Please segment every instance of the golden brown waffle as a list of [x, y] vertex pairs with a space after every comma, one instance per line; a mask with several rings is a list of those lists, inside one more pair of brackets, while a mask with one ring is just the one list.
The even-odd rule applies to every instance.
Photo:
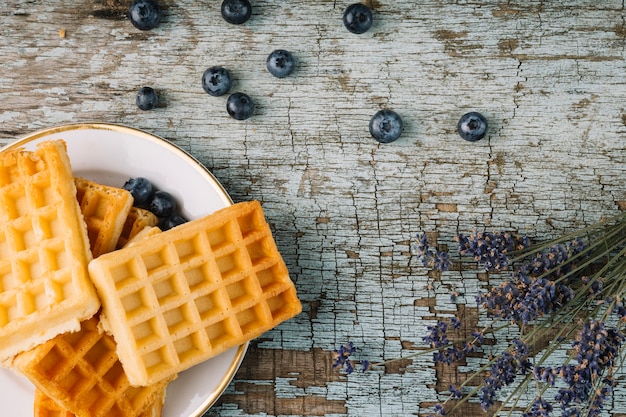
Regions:
[[126, 190], [100, 184], [81, 178], [76, 178], [77, 198], [87, 227], [91, 250], [93, 257], [97, 257], [104, 253], [114, 250], [116, 246], [133, 203], [133, 196]]
[[158, 233], [161, 233], [161, 229], [159, 227], [155, 226], [147, 226], [142, 230], [140, 231], [128, 240], [124, 246], [125, 247], [127, 247], [135, 244], [139, 241], [149, 236], [151, 236]]
[[39, 390], [37, 388], [35, 391], [34, 406], [34, 417], [76, 417], [73, 413], [65, 410], [49, 397], [48, 397]]
[[78, 417], [138, 417], [161, 397], [169, 380], [163, 380], [153, 385], [145, 387], [135, 387], [131, 386], [116, 353], [116, 345], [113, 337], [99, 330], [97, 316], [81, 323], [81, 330], [60, 335], [51, 340], [28, 351], [20, 353], [14, 358], [13, 365], [23, 374], [46, 396], [54, 400], [59, 407], [72, 413]]
[[0, 361], [6, 363], [17, 353], [35, 346], [64, 332], [79, 329], [81, 320], [91, 317], [99, 309], [99, 300], [87, 272], [87, 264], [91, 257], [86, 229], [76, 198], [76, 189], [64, 141], [43, 141], [34, 152], [22, 148], [0, 152]]
[[[35, 390], [34, 409], [34, 417], [75, 417], [75, 414], [65, 410], [53, 400], [38, 389]], [[162, 411], [166, 390], [164, 389], [159, 392], [157, 397], [146, 411], [145, 411], [138, 417], [159, 417], [162, 415]]]
[[118, 343], [118, 354], [131, 383], [137, 385], [149, 385], [256, 337], [301, 312], [301, 304], [284, 262], [278, 251], [259, 203], [254, 201], [232, 205], [208, 216], [189, 222], [142, 240], [133, 245], [95, 259], [89, 265], [90, 273], [101, 297], [109, 327]]
[[117, 245], [118, 249], [126, 245], [128, 241], [132, 239], [137, 234], [147, 227], [153, 227], [157, 225], [158, 219], [153, 213], [148, 210], [136, 207], [132, 207], [125, 222], [122, 232], [118, 240]]

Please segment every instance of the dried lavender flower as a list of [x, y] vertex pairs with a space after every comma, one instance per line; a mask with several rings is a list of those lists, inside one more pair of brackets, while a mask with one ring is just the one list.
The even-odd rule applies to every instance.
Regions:
[[527, 237], [507, 232], [476, 232], [470, 235], [458, 234], [455, 239], [458, 243], [458, 251], [460, 255], [473, 257], [474, 260], [484, 267], [485, 271], [499, 271], [506, 270], [509, 265], [509, 260], [507, 255], [511, 252], [520, 250], [530, 247], [530, 242]]
[[413, 254], [419, 258], [424, 266], [436, 271], [448, 271], [451, 266], [448, 253], [444, 251], [440, 251], [430, 248], [426, 234], [420, 234], [416, 236], [411, 245], [411, 250]]
[[351, 358], [356, 352], [356, 348], [352, 342], [348, 342], [346, 345], [342, 345], [337, 349], [333, 351], [333, 368], [343, 369], [346, 374], [352, 374], [357, 368], [362, 372], [366, 371], [370, 368], [371, 364], [368, 360], [352, 360]]
[[[623, 330], [626, 321], [626, 212], [610, 219], [542, 244], [531, 245], [529, 238], [508, 232], [479, 232], [456, 236], [459, 254], [479, 264], [490, 274], [507, 274], [500, 284], [479, 293], [476, 299], [482, 328], [469, 331], [461, 320], [455, 316], [426, 327], [428, 332], [423, 338], [427, 348], [401, 359], [432, 353], [434, 362], [450, 364], [478, 353], [486, 354], [489, 360], [459, 386], [450, 385], [446, 400], [432, 408], [437, 415], [452, 413], [471, 396], [475, 396], [484, 410], [495, 408], [494, 415], [513, 404], [519, 410], [519, 402], [531, 387], [536, 386], [538, 391], [522, 408], [522, 417], [547, 417], [559, 410], [563, 417], [600, 416], [604, 405], [615, 389], [618, 380], [613, 374], [626, 358], [622, 350], [626, 337]], [[426, 235], [422, 233], [411, 243], [411, 251], [425, 266], [434, 270], [450, 270], [449, 254], [430, 247]], [[365, 364], [366, 369], [382, 364], [351, 360], [355, 350], [352, 343], [335, 351], [335, 366], [350, 372], [357, 366]], [[486, 334], [491, 334], [490, 341], [509, 327], [515, 337], [503, 352], [498, 352], [492, 343], [484, 344]], [[568, 359], [560, 363], [552, 361], [552, 354], [557, 351], [568, 351]], [[549, 340], [547, 345], [534, 346], [534, 341]], [[494, 320], [488, 326], [481, 322], [485, 316]], [[556, 392], [552, 400], [545, 395]], [[464, 271], [461, 257], [460, 271]]]

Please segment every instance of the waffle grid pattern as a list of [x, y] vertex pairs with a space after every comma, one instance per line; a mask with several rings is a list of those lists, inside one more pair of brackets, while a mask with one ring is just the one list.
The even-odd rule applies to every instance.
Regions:
[[213, 216], [182, 225], [156, 236], [163, 244], [150, 251], [141, 250], [147, 243], [139, 242], [126, 257], [120, 253], [108, 270], [107, 285], [116, 293], [122, 307], [117, 313], [119, 318], [105, 308], [110, 323], [124, 323], [123, 336], [118, 339], [134, 356], [121, 359], [125, 366], [140, 367], [141, 379], [135, 382], [129, 371], [129, 377], [133, 383], [148, 384], [165, 377], [174, 370], [178, 372], [257, 336], [298, 313], [301, 307], [286, 267], [277, 249], [258, 202], [236, 204], [232, 210], [224, 209]]
[[49, 397], [42, 393], [40, 390], [36, 389], [35, 391], [34, 408], [34, 417], [75, 417], [75, 415], [69, 411], [65, 410]]
[[[51, 187], [49, 175], [36, 161], [29, 158], [20, 158], [19, 163], [15, 166], [0, 169], [0, 200], [5, 209], [4, 213], [3, 226], [0, 231], [0, 321], [0, 325], [4, 326], [11, 322], [36, 312], [73, 295], [71, 261], [63, 240], [69, 227], [64, 223], [58, 198], [45, 191]], [[21, 171], [17, 175], [14, 170]]]
[[114, 250], [116, 246], [133, 203], [133, 197], [129, 192], [123, 189], [98, 184], [82, 178], [76, 178], [77, 197], [86, 225], [93, 257], [97, 257], [104, 253]]
[[70, 411], [78, 417], [136, 417], [145, 411], [165, 387], [165, 382], [149, 387], [131, 387], [117, 356], [115, 342], [112, 337], [99, 331], [97, 316], [81, 323], [81, 331], [63, 334], [31, 351], [18, 355], [16, 362], [18, 369], [32, 381], [45, 396], [56, 399], [57, 409]]
[[[34, 417], [76, 417], [76, 415], [66, 410], [49, 397], [44, 394], [41, 390], [37, 389], [35, 390], [34, 409]], [[165, 389], [163, 389], [147, 410], [141, 413], [139, 417], [157, 417], [161, 416], [161, 413], [165, 395]]]
[[153, 227], [157, 225], [158, 219], [155, 215], [148, 210], [136, 207], [131, 207], [130, 211], [126, 219], [120, 236], [117, 243], [117, 247], [118, 249], [123, 247], [139, 233], [148, 227]]
[[[92, 316], [99, 306], [99, 302], [88, 278], [86, 266], [91, 257], [84, 228], [78, 220], [80, 213], [74, 197], [75, 191], [69, 161], [66, 156], [64, 144], [52, 142], [40, 145], [35, 153], [21, 149], [4, 153], [0, 158], [0, 344], [3, 358], [9, 357], [30, 346], [36, 341], [42, 342], [70, 328], [77, 328], [79, 320]], [[44, 332], [39, 323], [43, 313], [47, 314], [48, 325]]]

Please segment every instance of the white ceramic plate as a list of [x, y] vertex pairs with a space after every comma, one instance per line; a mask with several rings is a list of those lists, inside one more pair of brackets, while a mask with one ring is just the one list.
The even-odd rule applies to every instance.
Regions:
[[[118, 125], [104, 124], [75, 124], [56, 127], [36, 132], [8, 145], [4, 149], [20, 146], [33, 150], [38, 142], [51, 139], [65, 139], [74, 174], [103, 184], [121, 187], [128, 178], [142, 176], [148, 178], [160, 189], [170, 192], [176, 199], [184, 216], [189, 219], [197, 218], [232, 204], [228, 194], [208, 170], [187, 153], [165, 140], [142, 131]], [[199, 417], [215, 402], [230, 382], [244, 357], [248, 344], [244, 344], [183, 372], [167, 388], [163, 417]], [[2, 415], [21, 416], [32, 416], [34, 388], [29, 381], [9, 370], [0, 367], [0, 403], [3, 407]]]

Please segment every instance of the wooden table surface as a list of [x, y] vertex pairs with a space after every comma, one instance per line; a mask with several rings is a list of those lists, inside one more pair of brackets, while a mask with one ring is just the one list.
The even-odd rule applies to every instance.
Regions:
[[[474, 274], [449, 272], [434, 278], [411, 253], [409, 245], [416, 232], [427, 231], [441, 244], [452, 247], [454, 234], [475, 229], [518, 230], [537, 238], [554, 236], [626, 209], [626, 81], [626, 21], [623, 1], [368, 1], [374, 12], [374, 25], [366, 34], [354, 35], [343, 28], [342, 13], [351, 1], [253, 0], [253, 17], [242, 26], [227, 24], [220, 15], [220, 1], [160, 0], [165, 15], [158, 29], [141, 33], [125, 17], [129, 0], [98, 0], [27, 2], [7, 0], [0, 11], [0, 143], [5, 144], [41, 128], [67, 123], [98, 122], [126, 124], [160, 136], [187, 150], [209, 168], [236, 201], [260, 200], [303, 303], [303, 313], [254, 341], [237, 375], [207, 416], [398, 416], [427, 415], [451, 382], [463, 377], [464, 369], [434, 367], [428, 358], [347, 376], [332, 369], [332, 350], [351, 340], [363, 357], [374, 361], [408, 354], [422, 347], [426, 327], [439, 318], [459, 313], [470, 326], [476, 319], [473, 296], [488, 284]], [[235, 121], [225, 111], [226, 98], [206, 95], [200, 81], [205, 69], [215, 64], [230, 69], [236, 81], [232, 90], [246, 92], [257, 102], [254, 116], [246, 121]], [[382, 108], [394, 109], [405, 120], [402, 138], [391, 144], [379, 144], [370, 137], [367, 126], [372, 115]], [[463, 141], [456, 132], [457, 119], [467, 111], [483, 112], [490, 124], [487, 138], [475, 143]], [[297, 71], [285, 79], [274, 78], [264, 69], [267, 55], [278, 47], [291, 51], [297, 59]], [[149, 112], [135, 107], [135, 92], [145, 84], [158, 90], [164, 105]], [[476, 404], [466, 405], [465, 416], [484, 415]], [[613, 416], [625, 411], [614, 403], [608, 407]], [[464, 294], [454, 304], [450, 293]]]

